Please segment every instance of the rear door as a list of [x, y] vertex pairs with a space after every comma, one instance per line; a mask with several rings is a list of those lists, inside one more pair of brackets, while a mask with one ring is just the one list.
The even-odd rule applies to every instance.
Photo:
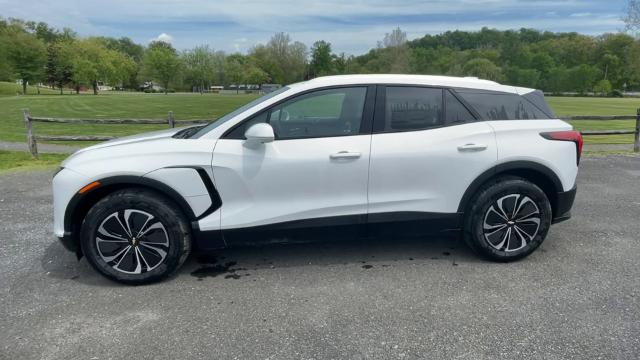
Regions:
[[[212, 161], [216, 185], [222, 198], [221, 225], [225, 239], [228, 243], [289, 240], [297, 235], [294, 230], [312, 227], [320, 229], [329, 225], [345, 225], [364, 224], [366, 220], [368, 174], [374, 94], [375, 86], [352, 86], [313, 91], [297, 96], [273, 107], [239, 125], [216, 143]], [[244, 132], [249, 126], [259, 122], [267, 122], [273, 127], [276, 137], [275, 141], [250, 147], [244, 139]], [[247, 235], [258, 230], [265, 230], [261, 236]], [[308, 239], [314, 232], [303, 232], [298, 234]]]
[[371, 160], [368, 196], [369, 200], [369, 222], [374, 223], [401, 220], [426, 222], [428, 226], [419, 230], [426, 231], [433, 224], [433, 230], [444, 228], [455, 228], [459, 226], [458, 206], [464, 193], [473, 180], [496, 163], [497, 155], [495, 137], [492, 128], [485, 122], [476, 121], [474, 116], [452, 91], [442, 88], [388, 85], [378, 87], [371, 150]]

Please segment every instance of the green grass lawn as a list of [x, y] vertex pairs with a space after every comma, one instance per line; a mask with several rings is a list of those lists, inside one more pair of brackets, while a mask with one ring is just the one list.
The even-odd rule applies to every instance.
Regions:
[[[28, 108], [33, 116], [72, 118], [166, 118], [168, 111], [173, 111], [176, 120], [201, 119], [215, 119], [255, 98], [255, 95], [181, 94], [114, 93], [95, 96], [87, 94], [75, 95], [41, 95], [0, 97], [0, 140], [20, 142], [25, 141], [25, 132], [23, 120], [22, 109]], [[50, 135], [110, 135], [121, 136], [167, 128], [163, 125], [100, 125], [88, 124], [78, 125], [34, 123], [35, 134]]]
[[0, 150], [0, 172], [9, 170], [22, 169], [28, 170], [31, 169], [54, 168], [59, 165], [61, 161], [65, 159], [68, 155], [64, 154], [40, 154], [37, 160], [32, 159], [31, 155], [25, 152], [5, 151]]
[[[0, 96], [15, 96], [22, 93], [22, 86], [14, 83], [6, 82], [0, 82]], [[40, 94], [59, 94], [59, 90], [54, 90], [46, 88], [39, 88]], [[27, 95], [37, 94], [38, 90], [35, 86], [27, 86]], [[70, 91], [69, 89], [65, 89], [65, 93], [69, 93]]]
[[[640, 106], [640, 99], [636, 98], [603, 98], [581, 97], [546, 97], [549, 104], [552, 109], [558, 116], [573, 115], [634, 115]], [[633, 130], [635, 127], [635, 120], [588, 121], [578, 120], [571, 122], [574, 127], [579, 130]], [[622, 144], [633, 143], [633, 135], [610, 135], [608, 136], [585, 136], [585, 143], [590, 144]]]

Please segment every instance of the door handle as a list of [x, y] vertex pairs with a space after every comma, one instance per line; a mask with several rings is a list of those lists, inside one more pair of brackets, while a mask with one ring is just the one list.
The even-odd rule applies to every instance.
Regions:
[[468, 143], [467, 144], [461, 145], [457, 147], [459, 151], [464, 152], [469, 152], [482, 151], [487, 149], [487, 145], [482, 144]]
[[354, 159], [362, 157], [360, 152], [340, 151], [341, 152], [335, 153], [330, 155], [330, 159]]

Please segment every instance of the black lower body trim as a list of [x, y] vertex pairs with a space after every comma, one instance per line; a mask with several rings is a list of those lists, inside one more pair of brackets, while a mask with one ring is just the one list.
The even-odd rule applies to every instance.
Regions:
[[564, 192], [560, 192], [557, 194], [556, 201], [553, 211], [553, 216], [552, 223], [558, 223], [567, 220], [571, 218], [571, 213], [570, 211], [573, 205], [575, 198], [577, 190], [577, 186], [574, 186], [571, 190]]
[[298, 220], [253, 227], [234, 229], [227, 229], [222, 231], [225, 243], [230, 246], [239, 245], [253, 245], [269, 243], [284, 243], [311, 242], [327, 240], [338, 240], [362, 237], [366, 235], [366, 215], [347, 215], [343, 216], [328, 217]]
[[218, 231], [196, 231], [195, 237], [198, 248], [206, 250], [227, 246], [306, 242], [347, 240], [351, 239], [398, 236], [409, 236], [455, 234], [459, 232], [462, 226], [462, 213], [394, 212], [390, 213], [380, 213], [317, 218], [291, 221], [267, 225]]
[[441, 235], [444, 233], [456, 233], [462, 229], [463, 213], [440, 213], [418, 212], [393, 212], [391, 213], [373, 213], [368, 215], [368, 224], [367, 228], [368, 236], [372, 237], [387, 236], [409, 236], [432, 235]]

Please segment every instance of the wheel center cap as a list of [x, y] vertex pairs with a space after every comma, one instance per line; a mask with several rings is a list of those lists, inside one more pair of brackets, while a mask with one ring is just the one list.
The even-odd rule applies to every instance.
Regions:
[[510, 220], [506, 223], [511, 226], [515, 224], [515, 222], [511, 220]]
[[139, 241], [137, 238], [133, 237], [131, 240], [131, 244], [134, 246], [137, 246]]

